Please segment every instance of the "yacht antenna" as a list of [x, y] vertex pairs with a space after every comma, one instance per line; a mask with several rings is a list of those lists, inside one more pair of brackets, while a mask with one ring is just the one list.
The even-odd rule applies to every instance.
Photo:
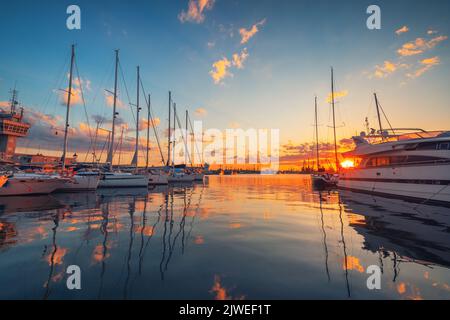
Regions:
[[14, 88], [11, 92], [12, 95], [10, 103], [10, 110], [11, 114], [14, 114], [15, 112], [16, 107], [18, 103], [17, 99], [18, 93], [18, 91], [16, 89], [16, 85], [15, 83]]
[[383, 135], [383, 131], [381, 119], [380, 113], [380, 109], [378, 101], [377, 95], [378, 94], [374, 93], [375, 102], [376, 106], [377, 114], [379, 125], [380, 131], [380, 135]]

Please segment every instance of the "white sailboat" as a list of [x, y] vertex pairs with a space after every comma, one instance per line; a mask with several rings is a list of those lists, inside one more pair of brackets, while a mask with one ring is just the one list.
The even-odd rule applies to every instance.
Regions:
[[[99, 182], [99, 178], [100, 178], [98, 173], [92, 172], [94, 173], [83, 173], [75, 174], [72, 178], [67, 179], [66, 183], [56, 190], [58, 191], [66, 192], [85, 191], [92, 191], [97, 189]], [[63, 153], [61, 158], [62, 164], [62, 172], [64, 173], [66, 170], [66, 159], [68, 139], [69, 120], [71, 99], [72, 93], [73, 71], [74, 64], [75, 58], [75, 47], [76, 46], [72, 45], [71, 54], [71, 61], [69, 77], [69, 86], [67, 94], [66, 117], [64, 136], [64, 140]]]
[[[328, 187], [334, 187], [338, 184], [339, 175], [337, 174], [321, 173], [320, 170], [319, 144], [318, 131], [317, 105], [317, 97], [315, 97], [315, 121], [316, 143], [317, 173], [311, 176], [312, 180], [313, 186], [320, 189]], [[339, 172], [339, 164], [337, 154], [337, 138], [336, 134], [335, 111], [335, 107], [334, 84], [334, 75], [333, 68], [331, 68], [331, 99], [333, 119], [334, 139], [335, 162], [336, 168], [336, 172]]]
[[159, 139], [154, 125], [154, 121], [151, 112], [151, 97], [149, 93], [147, 104], [147, 121], [148, 125], [147, 125], [146, 148], [146, 173], [148, 176], [148, 185], [168, 185], [168, 177], [166, 173], [161, 170], [154, 169], [149, 167], [149, 162], [150, 140], [150, 124], [151, 124], [155, 134], [157, 141], [159, 150], [161, 154], [161, 159], [164, 164], [164, 161], [161, 148], [159, 143]]
[[[172, 150], [173, 154], [172, 167], [169, 169], [168, 180], [169, 183], [189, 183], [193, 182], [195, 178], [194, 175], [188, 174], [185, 170], [180, 168], [176, 168], [175, 163], [175, 145], [176, 141], [174, 136], [173, 142], [173, 146]], [[174, 133], [176, 129], [177, 114], [176, 113], [176, 105], [174, 102], [173, 106], [174, 116], [173, 120], [174, 124]], [[170, 153], [170, 143], [169, 145], [169, 155]], [[169, 128], [170, 128], [170, 124], [169, 123]], [[169, 105], [169, 109], [170, 111], [170, 107]], [[187, 147], [186, 150], [187, 152]]]
[[450, 131], [441, 131], [429, 132], [419, 129], [383, 129], [379, 109], [380, 107], [375, 93], [375, 98], [380, 128], [378, 135], [373, 131], [368, 135], [363, 131], [360, 136], [353, 137], [356, 146], [355, 150], [342, 154], [349, 165], [341, 170], [341, 174], [338, 185], [339, 188], [391, 197], [399, 197], [407, 200], [418, 201], [422, 203], [450, 205]]
[[53, 192], [63, 187], [69, 180], [68, 178], [63, 178], [56, 176], [51, 176], [46, 174], [28, 173], [15, 173], [9, 177], [5, 184], [0, 188], [0, 196], [14, 196], [27, 195], [48, 194]]
[[[114, 150], [114, 144], [115, 126], [116, 118], [118, 114], [116, 110], [117, 104], [118, 67], [119, 65], [119, 51], [116, 49], [115, 75], [115, 79], [113, 97], [113, 114], [111, 138], [110, 144], [107, 157], [107, 161], [109, 164], [109, 172], [105, 172], [102, 176], [99, 183], [99, 188], [133, 188], [148, 187], [149, 178], [148, 175], [127, 173], [114, 171], [112, 166]], [[139, 107], [139, 67], [138, 69], [138, 82], [137, 89], [138, 93], [137, 100], [137, 108], [138, 112], [137, 117], [137, 129], [135, 158], [137, 162], [138, 139]]]
[[100, 179], [100, 175], [99, 172], [91, 172], [87, 171], [85, 172], [78, 172], [73, 176], [67, 182], [61, 189], [58, 189], [58, 191], [70, 192], [83, 191], [95, 191], [98, 187]]

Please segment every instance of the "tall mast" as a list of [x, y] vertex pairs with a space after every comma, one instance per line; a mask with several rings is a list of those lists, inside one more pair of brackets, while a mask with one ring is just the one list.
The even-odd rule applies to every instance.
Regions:
[[335, 112], [335, 105], [334, 86], [334, 72], [332, 67], [331, 70], [331, 87], [332, 103], [333, 123], [334, 139], [335, 159], [336, 171], [339, 172], [339, 166], [337, 148], [337, 140], [336, 131]]
[[171, 91], [169, 91], [169, 106], [168, 125], [168, 155], [167, 166], [171, 166], [170, 165], [171, 154], [170, 156], [171, 149], [171, 112], [172, 104]]
[[174, 168], [175, 166], [175, 154], [176, 134], [175, 136], [176, 129], [175, 125], [176, 121], [176, 103], [173, 104], [174, 115], [173, 119], [174, 129], [174, 136], [172, 152], [173, 151], [172, 167]]
[[119, 143], [119, 154], [118, 165], [120, 169], [121, 160], [122, 150], [123, 140], [124, 128], [122, 125], [121, 129], [121, 133]]
[[[186, 110], [185, 115], [185, 127], [186, 131], [185, 132], [185, 145], [186, 143], [185, 149], [186, 147], [185, 154], [185, 164], [187, 165], [188, 146], [187, 148], [188, 144], [187, 140], [188, 138], [188, 119], [189, 113], [188, 115], [188, 110]], [[192, 166], [192, 163], [191, 164]]]
[[137, 90], [136, 111], [136, 135], [135, 148], [135, 152], [132, 165], [133, 164], [136, 168], [137, 169], [138, 168], [138, 164], [139, 140], [139, 117], [140, 109], [139, 104], [140, 92], [139, 88], [140, 80], [140, 68], [141, 67], [137, 66]]
[[115, 126], [115, 122], [117, 114], [116, 110], [117, 100], [117, 94], [118, 74], [119, 54], [119, 50], [115, 50], [116, 55], [115, 70], [115, 81], [114, 85], [113, 102], [113, 110], [112, 127], [110, 143], [107, 159], [108, 164], [109, 163], [110, 169], [111, 171], [113, 166], [112, 164], [113, 160], [114, 146]]
[[72, 87], [73, 69], [75, 54], [75, 47], [73, 44], [71, 47], [71, 61], [69, 79], [69, 85], [67, 101], [66, 112], [65, 126], [64, 135], [64, 142], [62, 158], [61, 157], [62, 163], [62, 169], [64, 172], [65, 168], [67, 149], [68, 134], [69, 122], [69, 116], [71, 99], [72, 91]]
[[150, 167], [149, 166], [149, 147], [150, 149], [149, 142], [150, 126], [150, 122], [151, 120], [153, 126], [153, 122], [151, 118], [151, 112], [150, 114], [151, 106], [151, 96], [149, 93], [148, 97], [147, 124], [148, 124], [147, 128], [147, 132], [146, 151], [146, 168]]
[[316, 141], [316, 157], [317, 169], [318, 173], [320, 169], [319, 150], [319, 145], [318, 126], [318, 121], [317, 102], [317, 96], [315, 96], [315, 123]]
[[375, 102], [376, 106], [378, 121], [379, 122], [380, 134], [381, 135], [383, 134], [383, 130], [382, 125], [380, 113], [379, 103], [378, 100], [377, 95], [378, 94], [374, 93]]

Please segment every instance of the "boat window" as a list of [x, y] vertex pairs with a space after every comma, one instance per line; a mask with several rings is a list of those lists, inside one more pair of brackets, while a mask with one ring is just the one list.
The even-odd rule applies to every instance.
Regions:
[[433, 162], [445, 160], [444, 158], [433, 157], [427, 156], [408, 156], [406, 160], [406, 163], [420, 163]]
[[390, 164], [390, 158], [388, 157], [378, 157], [376, 163], [377, 166], [385, 166]]
[[444, 158], [425, 156], [418, 156], [412, 155], [414, 156], [405, 156], [375, 157], [369, 158], [364, 164], [363, 162], [361, 167], [380, 167], [394, 165], [422, 164], [428, 163], [432, 163], [444, 161], [449, 161]]
[[391, 164], [400, 164], [405, 162], [407, 158], [407, 156], [394, 156], [392, 157], [391, 158]]
[[450, 148], [450, 142], [443, 142], [445, 143], [440, 143], [438, 146], [438, 150], [449, 150]]
[[436, 142], [424, 142], [426, 143], [421, 143], [417, 146], [417, 150], [436, 150], [438, 145], [437, 144]]

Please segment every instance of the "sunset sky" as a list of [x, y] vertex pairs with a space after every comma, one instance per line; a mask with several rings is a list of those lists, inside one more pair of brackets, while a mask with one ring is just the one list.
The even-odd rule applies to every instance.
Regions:
[[[69, 145], [71, 152], [83, 153], [89, 145], [87, 122], [95, 128], [95, 119], [112, 117], [111, 98], [105, 91], [113, 88], [114, 49], [120, 49], [121, 62], [131, 102], [136, 103], [136, 66], [140, 64], [142, 80], [147, 93], [151, 93], [154, 114], [160, 121], [158, 128], [162, 141], [166, 141], [168, 90], [182, 113], [189, 108], [193, 119], [202, 120], [204, 128], [280, 128], [282, 149], [285, 161], [299, 161], [305, 143], [313, 142], [314, 95], [318, 95], [321, 139], [324, 143], [332, 141], [330, 109], [327, 99], [330, 89], [330, 66], [334, 67], [338, 95], [337, 114], [339, 139], [349, 138], [364, 129], [364, 119], [368, 116], [372, 127], [376, 127], [373, 92], [377, 92], [381, 103], [394, 127], [417, 127], [431, 130], [449, 129], [450, 71], [449, 23], [450, 1], [330, 1], [246, 0], [114, 1], [18, 1], [2, 2], [0, 10], [0, 32], [3, 45], [0, 54], [0, 106], [5, 107], [10, 96], [9, 90], [16, 85], [20, 101], [27, 109], [27, 118], [34, 124], [29, 137], [21, 141], [19, 152], [59, 154], [62, 144], [62, 134], [55, 135], [55, 131], [62, 130], [65, 110], [59, 89], [66, 88], [71, 43], [76, 43], [77, 63], [82, 82], [75, 85], [75, 104], [71, 111], [71, 126], [74, 130]], [[126, 135], [132, 138], [134, 125], [125, 88], [121, 83], [119, 112], [122, 122], [128, 124]], [[66, 9], [72, 3], [81, 7], [82, 29], [71, 31], [66, 28]], [[382, 30], [367, 30], [367, 6], [377, 3], [381, 8]], [[86, 117], [79, 93], [82, 86], [89, 120]], [[152, 164], [159, 164], [157, 153], [152, 151]], [[104, 123], [104, 129], [110, 129], [110, 124]], [[180, 114], [180, 120], [184, 123], [184, 114]]]

